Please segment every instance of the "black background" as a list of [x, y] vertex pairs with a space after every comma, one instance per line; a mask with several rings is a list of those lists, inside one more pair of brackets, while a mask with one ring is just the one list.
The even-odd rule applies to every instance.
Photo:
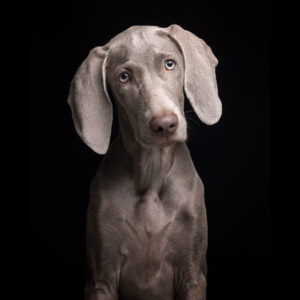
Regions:
[[[75, 1], [41, 1], [29, 4], [30, 80], [30, 254], [29, 260], [31, 288], [30, 299], [82, 299], [85, 279], [85, 231], [86, 213], [89, 195], [89, 185], [102, 158], [87, 147], [76, 134], [67, 102], [69, 85], [76, 70], [93, 47], [104, 45], [112, 37], [132, 25], [154, 25], [165, 27], [175, 23], [196, 34], [208, 43], [218, 59], [217, 76], [220, 97], [223, 104], [223, 116], [215, 126], [207, 126], [201, 123], [194, 114], [188, 114], [191, 127], [188, 144], [196, 168], [205, 185], [209, 232], [208, 263], [208, 300], [222, 300], [271, 299], [271, 288], [269, 262], [270, 247], [269, 241], [270, 214], [269, 209], [270, 161], [270, 108], [269, 7], [267, 1], [217, 1], [143, 2], [79, 0]], [[114, 122], [112, 137], [116, 136], [118, 129]], [[192, 110], [187, 102], [186, 110]]]

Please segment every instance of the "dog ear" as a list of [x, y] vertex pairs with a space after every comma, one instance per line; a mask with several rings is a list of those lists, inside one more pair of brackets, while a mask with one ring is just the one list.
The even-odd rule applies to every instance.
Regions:
[[97, 47], [90, 51], [88, 56], [83, 62], [77, 71], [71, 83], [68, 99], [68, 103], [71, 107], [72, 115], [76, 131], [83, 141], [93, 150], [99, 154], [105, 154], [109, 146], [113, 116], [112, 105], [107, 92], [105, 71], [106, 57], [106, 52], [103, 47]]
[[185, 69], [184, 90], [194, 110], [202, 122], [208, 125], [215, 124], [220, 119], [222, 112], [222, 104], [218, 96], [218, 92], [215, 72], [215, 68], [218, 62], [211, 49], [204, 41], [188, 31], [177, 25], [172, 25], [166, 29], [172, 39], [173, 38], [182, 53], [184, 59]]

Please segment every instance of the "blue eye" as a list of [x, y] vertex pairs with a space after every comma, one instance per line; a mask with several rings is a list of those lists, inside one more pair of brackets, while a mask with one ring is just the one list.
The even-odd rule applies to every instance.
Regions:
[[171, 70], [174, 69], [175, 65], [175, 62], [173, 60], [169, 59], [170, 60], [166, 60], [165, 63], [165, 67], [167, 70]]
[[129, 79], [130, 78], [128, 73], [127, 72], [123, 72], [119, 75], [119, 79], [121, 83], [126, 83]]

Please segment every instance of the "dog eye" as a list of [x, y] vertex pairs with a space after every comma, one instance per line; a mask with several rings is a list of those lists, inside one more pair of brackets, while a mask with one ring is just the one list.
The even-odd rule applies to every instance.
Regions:
[[171, 70], [174, 69], [175, 65], [175, 62], [173, 60], [169, 59], [170, 60], [166, 60], [165, 63], [165, 67], [167, 70]]
[[130, 78], [128, 73], [126, 72], [122, 72], [119, 76], [119, 81], [122, 83], [126, 83], [129, 79]]

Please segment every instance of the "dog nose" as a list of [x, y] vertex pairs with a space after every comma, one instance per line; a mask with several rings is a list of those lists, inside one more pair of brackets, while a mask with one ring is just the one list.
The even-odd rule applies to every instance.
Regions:
[[149, 124], [152, 131], [156, 133], [160, 134], [164, 136], [169, 136], [173, 134], [176, 130], [178, 126], [178, 119], [176, 115], [174, 114], [166, 114], [159, 117], [154, 117], [150, 120]]

